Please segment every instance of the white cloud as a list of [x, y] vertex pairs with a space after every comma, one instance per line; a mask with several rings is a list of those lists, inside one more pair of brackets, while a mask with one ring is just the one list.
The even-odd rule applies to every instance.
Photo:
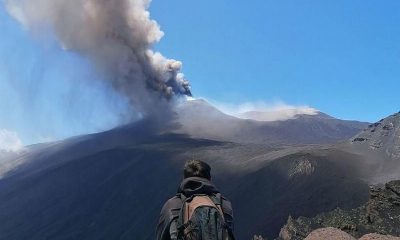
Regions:
[[281, 101], [274, 101], [269, 103], [262, 101], [252, 102], [248, 102], [240, 104], [231, 104], [223, 103], [211, 100], [206, 100], [208, 101], [220, 110], [225, 113], [239, 118], [246, 119], [251, 119], [259, 121], [281, 121], [285, 120], [294, 119], [300, 115], [317, 115], [320, 111], [316, 109], [305, 105], [300, 105], [296, 106], [287, 104]]
[[13, 152], [15, 152], [23, 148], [23, 144], [18, 135], [16, 132], [14, 132], [4, 129], [0, 129], [0, 151]]

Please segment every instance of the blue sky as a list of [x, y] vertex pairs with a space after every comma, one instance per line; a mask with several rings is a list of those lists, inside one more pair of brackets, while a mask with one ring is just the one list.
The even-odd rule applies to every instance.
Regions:
[[253, 0], [247, 1], [209, 0], [197, 1], [175, 0], [164, 1], [154, 0], [151, 7], [152, 16], [159, 22], [166, 34], [157, 48], [167, 56], [176, 57], [183, 61], [185, 73], [193, 85], [193, 91], [196, 95], [208, 97], [223, 102], [273, 101], [277, 99], [293, 105], [306, 104], [339, 118], [374, 121], [400, 110], [398, 91], [400, 87], [400, 1], [337, 0], [333, 1], [305, 0], [287, 1]]
[[[152, 16], [160, 25], [165, 34], [164, 38], [156, 45], [156, 49], [168, 57], [183, 61], [185, 75], [191, 82], [194, 95], [225, 103], [236, 104], [247, 102], [267, 102], [282, 101], [291, 105], [308, 105], [338, 118], [363, 120], [373, 122], [400, 110], [398, 93], [400, 86], [400, 1], [395, 0], [377, 1], [355, 0], [337, 0], [333, 1], [305, 0], [280, 1], [258, 0], [241, 1], [215, 0], [189, 1], [185, 0], [153, 0], [150, 10]], [[126, 107], [123, 99], [109, 93], [108, 86], [98, 85], [88, 87], [86, 78], [102, 78], [94, 73], [89, 64], [77, 54], [61, 50], [57, 42], [50, 35], [33, 37], [24, 32], [21, 26], [8, 16], [0, 5], [0, 128], [16, 132], [25, 144], [66, 137], [87, 132], [97, 131], [117, 124]]]

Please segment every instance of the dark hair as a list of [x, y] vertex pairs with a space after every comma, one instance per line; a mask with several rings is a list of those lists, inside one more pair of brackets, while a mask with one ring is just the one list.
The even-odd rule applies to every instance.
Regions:
[[205, 178], [209, 180], [211, 180], [211, 167], [206, 163], [202, 161], [198, 160], [190, 160], [185, 163], [183, 174], [185, 179], [191, 177], [198, 177]]

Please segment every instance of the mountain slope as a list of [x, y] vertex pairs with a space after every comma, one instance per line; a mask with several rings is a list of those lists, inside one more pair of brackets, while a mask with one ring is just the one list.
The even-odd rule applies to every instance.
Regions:
[[338, 162], [317, 153], [312, 154], [301, 152], [276, 159], [256, 171], [252, 172], [235, 182], [235, 189], [232, 189], [231, 197], [236, 204], [235, 213], [238, 217], [236, 223], [242, 232], [238, 232], [238, 239], [248, 239], [255, 233], [272, 238], [278, 235], [280, 229], [285, 222], [284, 218], [290, 215], [295, 216], [312, 216], [340, 206], [346, 210], [359, 205], [366, 201], [368, 194], [368, 186], [357, 178], [353, 171], [354, 167], [346, 161]]
[[[238, 239], [249, 239], [255, 231], [275, 237], [290, 212], [296, 216], [311, 216], [322, 211], [333, 209], [337, 206], [348, 208], [357, 206], [366, 200], [368, 187], [356, 178], [349, 168], [346, 160], [338, 164], [326, 158], [312, 147], [300, 147], [295, 149], [275, 148], [257, 144], [240, 144], [188, 138], [188, 136], [173, 134], [154, 134], [140, 123], [136, 125], [130, 125], [103, 133], [79, 137], [44, 148], [0, 181], [0, 235], [1, 239], [153, 239], [158, 215], [164, 201], [174, 194], [181, 178], [181, 170], [185, 161], [193, 157], [202, 159], [212, 164], [214, 181], [221, 190], [233, 202], [236, 219], [236, 232]], [[285, 206], [285, 211], [275, 211], [276, 205]], [[322, 201], [316, 194], [327, 196], [327, 201]], [[306, 151], [316, 151], [314, 155], [297, 152]], [[342, 193], [346, 185], [348, 190]], [[309, 171], [309, 164], [313, 170]]]
[[369, 124], [355, 121], [348, 121], [336, 119], [322, 113], [311, 115], [299, 115], [295, 118], [282, 121], [277, 121], [269, 122], [238, 118], [225, 114], [212, 106], [203, 100], [187, 101], [178, 108], [178, 121], [182, 127], [179, 132], [185, 133], [197, 138], [202, 138], [233, 142], [248, 143], [281, 144], [317, 144], [332, 143], [350, 138], [366, 127]]
[[376, 151], [380, 151], [384, 154], [386, 154], [388, 158], [395, 159], [400, 159], [400, 112], [399, 112], [368, 126], [369, 127], [357, 135], [352, 139], [352, 143], [361, 147], [368, 148]]
[[365, 129], [349, 141], [338, 146], [341, 149], [363, 156], [365, 162], [364, 167], [369, 167], [369, 172], [366, 178], [368, 178], [370, 183], [376, 184], [388, 182], [392, 180], [400, 179], [400, 112], [387, 117], [373, 124], [371, 124]]
[[[148, 138], [146, 142], [124, 146], [113, 147], [109, 149], [100, 149], [83, 153], [81, 149], [90, 148], [90, 144], [97, 144], [91, 139], [79, 142], [50, 155], [32, 160], [29, 165], [25, 165], [0, 182], [0, 218], [2, 223], [0, 227], [0, 239], [152, 239], [152, 235], [162, 203], [175, 189], [180, 177], [180, 167], [174, 161], [181, 161], [179, 157], [171, 158], [175, 151], [173, 146], [179, 146], [184, 149], [193, 146], [207, 146], [211, 142], [185, 139], [184, 146], [178, 142], [184, 138], [177, 136], [163, 136], [163, 140]], [[68, 154], [74, 156], [65, 158]]]
[[[276, 237], [289, 215], [310, 217], [340, 207], [344, 209], [356, 208], [366, 202], [368, 197], [368, 185], [373, 164], [377, 162], [383, 164], [391, 162], [372, 158], [369, 147], [367, 152], [357, 143], [349, 141], [334, 145], [309, 145], [285, 146], [277, 144], [272, 145], [258, 142], [230, 142], [194, 138], [188, 135], [176, 133], [177, 124], [170, 126], [166, 129], [158, 129], [147, 120], [101, 133], [77, 137], [56, 143], [44, 145], [26, 155], [22, 165], [7, 174], [0, 182], [0, 223], [0, 239], [153, 239], [155, 227], [160, 209], [165, 200], [174, 195], [181, 178], [182, 166], [187, 159], [196, 158], [209, 162], [213, 169], [213, 180], [223, 193], [232, 201], [236, 220], [236, 234], [238, 239], [249, 239], [256, 233], [272, 238]], [[370, 159], [366, 160], [366, 153]]]

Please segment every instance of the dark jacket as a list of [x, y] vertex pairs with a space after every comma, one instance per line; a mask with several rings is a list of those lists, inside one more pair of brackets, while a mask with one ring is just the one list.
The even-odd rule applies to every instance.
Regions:
[[[170, 235], [169, 231], [172, 218], [178, 214], [182, 205], [182, 201], [179, 197], [179, 194], [183, 194], [188, 198], [195, 194], [205, 194], [210, 195], [215, 194], [219, 192], [212, 182], [207, 179], [203, 178], [195, 177], [191, 177], [183, 180], [178, 190], [178, 195], [168, 200], [164, 205], [161, 211], [159, 222], [157, 227], [156, 234], [157, 240], [170, 240]], [[224, 215], [225, 221], [228, 227], [232, 240], [233, 238], [233, 214], [232, 207], [230, 201], [223, 197], [222, 198], [222, 208]]]

